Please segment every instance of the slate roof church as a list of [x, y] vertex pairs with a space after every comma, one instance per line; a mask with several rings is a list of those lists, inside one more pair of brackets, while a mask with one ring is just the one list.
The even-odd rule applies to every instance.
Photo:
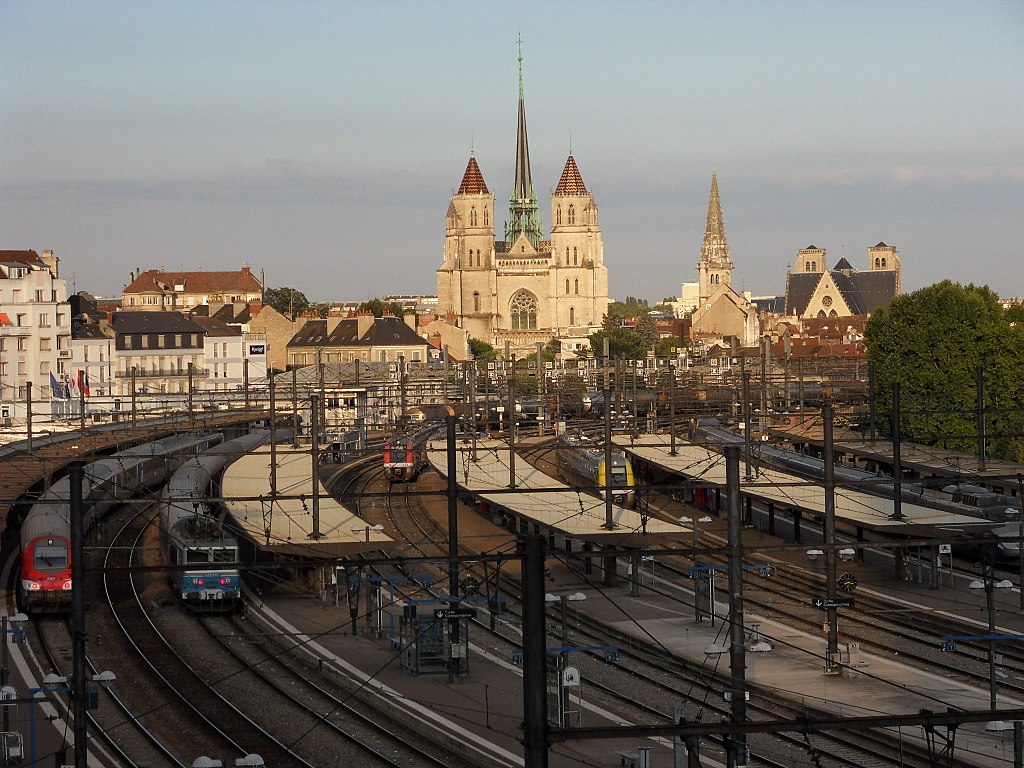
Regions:
[[858, 271], [843, 256], [831, 270], [826, 267], [827, 250], [811, 245], [799, 251], [794, 269], [787, 271], [785, 315], [799, 318], [847, 317], [853, 315], [867, 315], [888, 304], [901, 293], [901, 269], [900, 258], [895, 247], [881, 242], [867, 249], [868, 271]]

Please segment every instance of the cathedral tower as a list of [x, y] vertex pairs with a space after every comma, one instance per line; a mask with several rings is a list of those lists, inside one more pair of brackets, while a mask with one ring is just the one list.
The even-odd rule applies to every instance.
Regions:
[[697, 266], [699, 277], [699, 297], [702, 302], [709, 297], [720, 284], [731, 286], [731, 277], [734, 266], [731, 261], [725, 233], [717, 180], [717, 171], [712, 174], [711, 188], [707, 214], [706, 229], [701, 250], [700, 260]]
[[462, 323], [474, 337], [486, 339], [491, 337], [494, 296], [492, 274], [495, 264], [493, 214], [495, 197], [489, 191], [475, 157], [471, 154], [458, 191], [452, 196], [446, 217], [444, 262], [438, 272], [439, 305], [463, 319]]
[[551, 242], [552, 246], [551, 259], [555, 283], [552, 294], [555, 299], [555, 316], [558, 328], [569, 328], [599, 324], [607, 310], [608, 300], [607, 268], [603, 265], [603, 242], [598, 219], [598, 208], [582, 179], [573, 155], [569, 154], [558, 184], [551, 197]]

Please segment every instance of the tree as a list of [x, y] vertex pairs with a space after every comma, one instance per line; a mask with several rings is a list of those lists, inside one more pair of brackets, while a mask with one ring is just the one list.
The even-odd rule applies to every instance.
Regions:
[[310, 303], [304, 293], [290, 286], [275, 288], [264, 289], [264, 303], [292, 320], [310, 307]]
[[330, 304], [326, 302], [320, 302], [315, 304], [311, 307], [318, 318], [325, 318], [328, 316], [330, 309]]
[[495, 348], [489, 343], [479, 339], [474, 338], [470, 338], [469, 345], [471, 353], [475, 359], [481, 360], [492, 360], [496, 359], [497, 353]]
[[389, 312], [396, 317], [403, 318], [404, 312], [402, 306], [394, 302], [384, 302], [382, 299], [374, 298], [359, 305], [358, 310], [363, 311], [372, 311], [375, 317], [382, 317], [385, 312]]
[[652, 316], [648, 313], [643, 313], [637, 317], [634, 330], [646, 348], [653, 348], [659, 338], [656, 322]]
[[625, 305], [619, 302], [612, 302], [608, 307], [607, 311], [602, 320], [602, 329], [605, 331], [610, 331], [615, 328], [621, 327], [627, 316]]
[[962, 285], [947, 280], [896, 299], [886, 308], [877, 310], [868, 322], [865, 332], [869, 358], [874, 364], [879, 406], [883, 412], [891, 409], [892, 382], [901, 384], [901, 427], [906, 438], [968, 452], [977, 451], [976, 425], [977, 369], [983, 368], [987, 432], [991, 437], [991, 455], [1003, 458], [1024, 459], [1019, 437], [1024, 429], [1024, 392], [1019, 385], [1019, 373], [1024, 367], [1024, 327], [1008, 322], [994, 293], [987, 286]]
[[601, 358], [604, 354], [603, 348], [605, 337], [609, 339], [609, 357], [616, 359], [639, 359], [646, 356], [646, 348], [642, 341], [633, 329], [622, 327], [617, 327], [610, 330], [600, 330], [591, 335], [589, 339], [594, 356]]

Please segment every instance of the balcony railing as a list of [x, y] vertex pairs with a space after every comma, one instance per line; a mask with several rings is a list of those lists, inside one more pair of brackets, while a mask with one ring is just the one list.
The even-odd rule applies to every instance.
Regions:
[[[188, 369], [184, 367], [181, 369], [137, 369], [135, 374], [137, 379], [148, 378], [182, 377], [187, 377], [189, 373]], [[208, 373], [208, 369], [196, 367], [192, 367], [192, 373], [193, 377], [207, 377]], [[130, 378], [131, 374], [130, 369], [122, 374], [125, 379]]]

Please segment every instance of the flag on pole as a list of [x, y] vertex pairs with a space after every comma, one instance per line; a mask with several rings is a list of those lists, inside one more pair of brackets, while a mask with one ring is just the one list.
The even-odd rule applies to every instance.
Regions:
[[78, 386], [80, 390], [86, 397], [90, 397], [90, 392], [87, 372], [80, 369], [78, 372]]
[[53, 373], [51, 371], [49, 375], [50, 380], [51, 396], [55, 398], [64, 398], [64, 388], [62, 384], [58, 382]]
[[69, 391], [69, 397], [77, 399], [79, 395], [79, 391], [78, 380], [77, 376], [73, 375], [68, 377]]

